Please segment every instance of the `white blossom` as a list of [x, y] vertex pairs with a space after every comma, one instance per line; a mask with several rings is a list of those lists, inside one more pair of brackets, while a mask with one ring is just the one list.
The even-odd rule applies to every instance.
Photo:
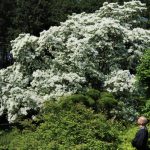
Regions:
[[104, 86], [106, 87], [107, 91], [116, 93], [121, 92], [130, 92], [132, 93], [135, 89], [135, 84], [136, 80], [134, 75], [132, 74], [130, 74], [129, 70], [117, 70], [119, 71], [114, 71], [108, 76], [106, 81], [105, 82]]

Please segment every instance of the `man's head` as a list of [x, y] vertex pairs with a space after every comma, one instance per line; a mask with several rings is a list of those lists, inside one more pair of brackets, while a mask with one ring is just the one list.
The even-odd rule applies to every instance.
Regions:
[[145, 126], [148, 122], [147, 118], [143, 116], [142, 116], [140, 117], [139, 117], [137, 122], [139, 126], [140, 125]]

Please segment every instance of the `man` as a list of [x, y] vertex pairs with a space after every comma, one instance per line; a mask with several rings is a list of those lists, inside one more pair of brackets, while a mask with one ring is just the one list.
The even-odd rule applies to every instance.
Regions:
[[139, 117], [137, 122], [139, 126], [140, 129], [139, 130], [136, 134], [134, 139], [132, 141], [132, 146], [136, 148], [138, 150], [148, 150], [147, 142], [148, 140], [148, 131], [146, 127], [146, 125], [148, 122], [148, 121], [144, 116], [140, 116], [142, 117]]

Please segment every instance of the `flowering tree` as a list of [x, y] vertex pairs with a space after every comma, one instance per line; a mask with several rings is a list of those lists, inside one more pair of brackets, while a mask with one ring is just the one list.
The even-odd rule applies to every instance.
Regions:
[[29, 34], [20, 34], [15, 40], [11, 42], [12, 46], [12, 52], [15, 62], [14, 64], [6, 69], [0, 70], [0, 95], [1, 99], [0, 114], [1, 116], [6, 108], [8, 112], [8, 120], [12, 121], [16, 118], [18, 114], [26, 114], [28, 110], [40, 105], [46, 100], [77, 92], [83, 90], [87, 87], [91, 86], [93, 81], [102, 82], [105, 80], [105, 75], [109, 75], [112, 71], [122, 69], [129, 69], [134, 66], [131, 64], [137, 65], [138, 61], [144, 50], [150, 47], [150, 31], [140, 28], [139, 27], [142, 20], [140, 16], [142, 11], [145, 10], [145, 5], [138, 1], [131, 1], [133, 2], [128, 2], [121, 6], [116, 3], [104, 3], [102, 7], [94, 13], [88, 14], [84, 13], [78, 14], [74, 14], [68, 17], [68, 19], [59, 26], [55, 26], [46, 31], [41, 32], [40, 36], [36, 37]]

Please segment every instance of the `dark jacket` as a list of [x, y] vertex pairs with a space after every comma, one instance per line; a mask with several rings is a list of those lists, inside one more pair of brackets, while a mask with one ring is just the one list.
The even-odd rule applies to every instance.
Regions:
[[132, 141], [132, 146], [136, 148], [138, 150], [148, 150], [147, 142], [148, 140], [148, 131], [146, 127], [141, 127], [143, 128], [139, 128], [141, 129], [137, 132], [135, 137]]

